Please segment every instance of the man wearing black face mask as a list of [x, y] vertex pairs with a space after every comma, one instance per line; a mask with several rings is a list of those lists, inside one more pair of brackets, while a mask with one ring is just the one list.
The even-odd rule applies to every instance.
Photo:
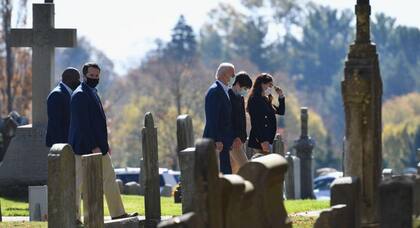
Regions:
[[50, 148], [53, 144], [60, 143], [67, 143], [70, 120], [70, 102], [71, 96], [74, 90], [79, 86], [80, 82], [80, 74], [78, 70], [74, 68], [70, 67], [66, 68], [62, 74], [62, 79], [58, 86], [52, 90], [47, 99], [47, 106], [48, 122], [46, 138], [46, 145]]
[[87, 154], [98, 153], [102, 153], [103, 181], [103, 187], [105, 196], [110, 214], [113, 219], [123, 218], [137, 215], [137, 213], [127, 214], [122, 203], [119, 188], [115, 180], [116, 178], [109, 151], [106, 118], [96, 87], [98, 85], [100, 76], [100, 67], [95, 63], [86, 63], [83, 67], [83, 82], [74, 92], [71, 99], [71, 116], [69, 136], [69, 143], [72, 147], [75, 153], [76, 177], [76, 214], [80, 222], [80, 201], [83, 178], [82, 171], [81, 156]]

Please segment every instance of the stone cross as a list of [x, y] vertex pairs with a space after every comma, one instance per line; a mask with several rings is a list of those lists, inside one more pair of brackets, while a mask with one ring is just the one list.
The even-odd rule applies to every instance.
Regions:
[[54, 4], [50, 3], [46, 3], [44, 4], [33, 4], [33, 29], [11, 29], [11, 45], [15, 47], [32, 47], [32, 122], [34, 126], [44, 126], [47, 122], [47, 116], [46, 99], [51, 89], [54, 82], [54, 64], [55, 58], [54, 47], [75, 47], [77, 40], [76, 29], [54, 29]]
[[156, 227], [159, 222], [161, 218], [160, 195], [160, 181], [159, 177], [158, 154], [158, 147], [157, 128], [155, 128], [152, 114], [149, 112], [145, 114], [144, 123], [144, 127], [141, 132], [142, 138], [142, 147], [144, 163], [144, 170], [141, 170], [142, 176], [142, 184], [144, 187], [144, 200], [146, 223], [146, 227]]
[[359, 177], [361, 184], [361, 216], [362, 226], [375, 227], [379, 227], [378, 208], [378, 187], [381, 179], [382, 157], [381, 120], [382, 116], [381, 111], [382, 103], [382, 80], [380, 74], [378, 56], [376, 50], [376, 46], [370, 42], [370, 10], [369, 0], [357, 0], [356, 10], [357, 20], [357, 34], [355, 43], [351, 45], [345, 64], [344, 75], [344, 79], [342, 82], [342, 94], [345, 113], [345, 128], [346, 144], [344, 160], [344, 176]]
[[313, 191], [313, 169], [312, 165], [313, 161], [312, 151], [315, 146], [315, 142], [309, 137], [308, 132], [308, 107], [301, 107], [301, 135], [299, 139], [295, 141], [294, 146], [296, 150], [296, 156], [300, 158], [301, 172], [300, 171], [301, 179], [301, 198], [304, 199], [309, 199], [307, 198], [314, 199], [315, 197]]

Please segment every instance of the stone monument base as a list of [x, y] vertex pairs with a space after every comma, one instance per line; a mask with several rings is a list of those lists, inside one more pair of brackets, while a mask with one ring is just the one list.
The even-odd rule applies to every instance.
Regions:
[[16, 129], [16, 136], [11, 140], [10, 144], [0, 168], [0, 187], [11, 186], [20, 186], [39, 185], [43, 185], [47, 183], [48, 169], [47, 164], [47, 156], [49, 152], [49, 148], [45, 144], [46, 127], [42, 126], [32, 127], [32, 125], [24, 125], [26, 126], [21, 126]]

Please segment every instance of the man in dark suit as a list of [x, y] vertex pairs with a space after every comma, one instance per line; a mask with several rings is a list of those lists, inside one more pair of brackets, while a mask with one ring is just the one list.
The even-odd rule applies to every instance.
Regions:
[[70, 102], [71, 96], [74, 90], [79, 86], [80, 82], [80, 74], [78, 70], [74, 68], [70, 67], [66, 68], [62, 74], [62, 79], [60, 83], [51, 91], [47, 99], [47, 105], [48, 123], [46, 137], [46, 145], [51, 148], [53, 144], [60, 143], [67, 143], [68, 139], [68, 135], [70, 120]]
[[113, 220], [137, 215], [137, 213], [129, 214], [126, 213], [121, 198], [119, 188], [116, 182], [116, 177], [109, 153], [106, 117], [99, 97], [95, 88], [99, 82], [100, 74], [100, 67], [95, 63], [86, 63], [83, 67], [83, 82], [74, 92], [71, 99], [71, 116], [69, 136], [69, 141], [75, 153], [76, 169], [76, 203], [77, 215], [80, 220], [80, 200], [83, 178], [82, 173], [81, 156], [86, 154], [97, 153], [102, 153], [103, 179], [103, 184], [104, 192], [110, 214]]
[[233, 142], [232, 149], [230, 153], [232, 171], [235, 175], [239, 170], [239, 168], [245, 164], [248, 160], [246, 156], [245, 151], [244, 144], [247, 139], [246, 122], [246, 118], [244, 97], [246, 97], [250, 88], [252, 87], [252, 81], [249, 75], [246, 72], [242, 71], [236, 75], [232, 88], [228, 90], [232, 108], [232, 125], [234, 134], [234, 138]]
[[228, 93], [229, 86], [232, 86], [234, 81], [235, 71], [233, 64], [229, 63], [221, 63], [219, 66], [215, 76], [216, 80], [210, 87], [207, 92], [205, 99], [205, 108], [206, 122], [203, 137], [213, 139], [216, 145], [216, 149], [219, 153], [220, 165], [220, 171], [225, 174], [232, 174], [229, 151], [232, 145], [233, 137], [232, 119], [231, 116], [232, 109]]

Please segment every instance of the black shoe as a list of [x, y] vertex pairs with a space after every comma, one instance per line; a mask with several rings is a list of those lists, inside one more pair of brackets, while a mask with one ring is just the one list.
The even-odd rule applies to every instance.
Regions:
[[138, 213], [136, 212], [132, 213], [126, 214], [128, 213], [126, 213], [120, 216], [114, 217], [112, 217], [112, 220], [121, 219], [123, 218], [136, 217], [138, 216]]

